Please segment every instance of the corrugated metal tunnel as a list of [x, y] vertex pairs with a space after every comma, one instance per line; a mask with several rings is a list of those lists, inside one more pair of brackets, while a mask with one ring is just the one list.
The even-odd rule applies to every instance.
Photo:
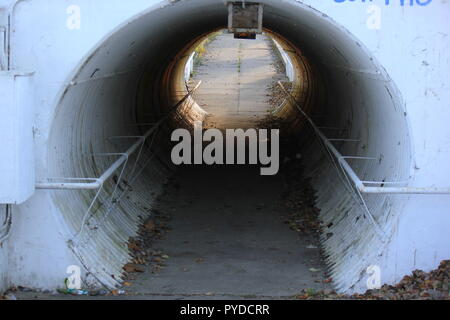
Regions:
[[[178, 112], [152, 132], [148, 132], [187, 91], [182, 78], [183, 66], [193, 46], [209, 33], [226, 25], [227, 10], [225, 1], [213, 0], [95, 0], [77, 0], [76, 4], [57, 0], [0, 0], [0, 144], [4, 150], [0, 162], [0, 292], [15, 286], [53, 290], [62, 286], [69, 266], [82, 266], [84, 284], [104, 285], [110, 288], [121, 283], [122, 265], [132, 257], [126, 241], [135, 235], [143, 219], [154, 216], [152, 209], [171, 184], [163, 185], [173, 171], [168, 156], [168, 135], [173, 128], [188, 125], [205, 114], [194, 104], [205, 99], [188, 98]], [[276, 113], [291, 122], [293, 130], [306, 142], [298, 151], [313, 182], [324, 227], [322, 241], [326, 261], [335, 286], [345, 292], [365, 291], [378, 266], [381, 283], [394, 284], [416, 269], [431, 271], [450, 256], [449, 173], [449, 112], [450, 91], [448, 85], [450, 43], [448, 39], [449, 3], [441, 1], [371, 1], [263, 0], [265, 32], [274, 36], [290, 57], [297, 71], [293, 94], [317, 126], [313, 126], [297, 106], [287, 103]], [[215, 202], [206, 210], [188, 210], [171, 234], [184, 238], [183, 228], [193, 223], [190, 214], [216, 214], [215, 224], [232, 211], [225, 204], [252, 204], [235, 214], [248, 226], [240, 240], [251, 234], [251, 244], [258, 243], [261, 255], [237, 251], [234, 257], [242, 266], [252, 259], [261, 263], [256, 266], [246, 265], [249, 277], [233, 279], [244, 295], [251, 286], [263, 294], [282, 285], [293, 290], [307, 286], [302, 277], [308, 275], [308, 246], [285, 240], [297, 234], [283, 231], [284, 206], [264, 209], [273, 219], [257, 210], [261, 198], [247, 192], [248, 185], [255, 185], [272, 200], [275, 194], [266, 190], [279, 184], [238, 177], [239, 182], [226, 199], [219, 198], [223, 211], [215, 211]], [[279, 253], [295, 252], [298, 263], [266, 264], [266, 254], [272, 246], [268, 239], [275, 239]], [[218, 281], [233, 287], [226, 277], [227, 269], [218, 278], [212, 259], [195, 270], [206, 282], [205, 270]], [[235, 246], [234, 232], [209, 234], [229, 246]], [[247, 225], [250, 215], [261, 219], [256, 232]], [[272, 287], [244, 285], [242, 280], [256, 280]], [[168, 268], [182, 265], [171, 253]], [[185, 192], [176, 196], [185, 199], [193, 194]], [[183, 170], [178, 170], [176, 177], [182, 182]], [[254, 92], [267, 93], [253, 85]], [[210, 250], [209, 258], [220, 255]], [[233, 220], [237, 232], [243, 229]], [[248, 207], [250, 214], [239, 216]], [[190, 281], [196, 277], [182, 274]], [[208, 218], [195, 221], [208, 223]]]
[[[227, 10], [222, 1], [179, 1], [150, 11], [126, 23], [101, 42], [79, 65], [59, 101], [53, 121], [48, 152], [48, 177], [99, 177], [115, 159], [135, 141], [129, 136], [140, 136], [188, 92], [184, 84], [184, 66], [196, 43], [212, 31], [226, 27]], [[340, 142], [336, 145], [342, 154], [377, 158], [371, 161], [355, 159], [349, 161], [363, 181], [408, 181], [412, 164], [409, 131], [401, 96], [387, 73], [361, 42], [327, 16], [309, 7], [294, 1], [266, 1], [264, 12], [264, 28], [278, 38], [295, 63], [298, 78], [294, 94], [317, 124], [340, 130], [324, 129], [330, 138], [356, 139], [354, 142]], [[61, 215], [61, 223], [66, 227], [65, 236], [93, 281], [111, 287], [117, 286], [123, 266], [130, 258], [126, 243], [138, 230], [140, 219], [148, 214], [148, 210], [171, 171], [167, 137], [172, 128], [187, 125], [204, 116], [190, 97], [163, 129], [144, 145], [139, 162], [134, 168], [132, 164], [136, 156], [131, 157], [118, 191], [115, 186], [121, 170], [102, 189], [93, 208], [88, 208], [97, 191], [52, 191], [52, 198]], [[387, 195], [365, 196], [366, 209], [346, 186], [312, 136], [302, 153], [318, 194], [318, 205], [321, 210], [321, 218], [328, 227], [322, 238], [329, 267], [336, 286], [341, 290], [361, 290], [367, 267], [380, 259], [393, 232], [393, 226], [404, 200]], [[312, 134], [303, 124], [303, 118], [288, 102], [280, 112], [280, 116], [292, 119], [293, 126], [301, 134]], [[143, 169], [136, 181], [126, 181], [129, 171]], [[108, 203], [108, 197], [113, 193], [121, 195], [120, 202]], [[83, 214], [89, 209], [96, 213], [85, 220]], [[366, 210], [372, 213], [376, 220], [370, 221]]]

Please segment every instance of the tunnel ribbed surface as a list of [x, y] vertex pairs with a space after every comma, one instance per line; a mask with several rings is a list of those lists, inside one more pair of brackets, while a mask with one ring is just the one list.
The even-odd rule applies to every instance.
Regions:
[[[61, 98], [53, 124], [49, 154], [49, 177], [99, 177], [117, 157], [98, 154], [124, 152], [135, 140], [117, 137], [142, 135], [148, 128], [147, 123], [155, 122], [187, 92], [182, 81], [185, 62], [193, 45], [210, 32], [226, 26], [227, 10], [222, 0], [181, 0], [143, 13], [116, 30], [80, 63], [79, 70]], [[330, 138], [348, 138], [360, 141], [336, 143], [336, 147], [345, 155], [373, 157], [378, 160], [355, 160], [350, 162], [362, 180], [408, 181], [411, 161], [409, 135], [401, 98], [389, 76], [358, 40], [323, 14], [295, 1], [265, 1], [264, 27], [285, 39], [284, 46], [289, 46], [291, 58], [295, 60], [303, 85], [297, 85], [295, 94], [320, 127], [330, 127], [323, 132]], [[146, 143], [137, 166], [144, 171], [132, 184], [129, 180], [136, 155], [129, 159], [118, 194], [123, 197], [109, 209], [108, 202], [120, 173], [105, 185], [91, 211], [84, 233], [74, 238], [82, 225], [83, 217], [95, 195], [95, 191], [74, 191], [54, 192], [53, 197], [66, 225], [67, 240], [95, 282], [112, 288], [119, 283], [123, 265], [130, 259], [127, 244], [129, 237], [135, 236], [142, 220], [151, 213], [153, 202], [172, 170], [167, 150], [171, 127], [185, 126], [204, 115], [190, 98], [154, 139], [154, 144]], [[335, 285], [342, 291], [358, 290], [366, 268], [380, 259], [393, 232], [401, 202], [385, 195], [363, 196], [380, 230], [369, 219], [367, 211], [329, 160], [310, 130], [298, 121], [296, 127], [300, 135], [311, 135], [301, 153], [318, 195], [317, 204], [321, 211], [320, 217], [327, 227], [322, 236], [322, 243]], [[293, 120], [300, 116], [292, 105], [285, 105], [280, 114]], [[146, 161], [153, 155], [151, 162]]]

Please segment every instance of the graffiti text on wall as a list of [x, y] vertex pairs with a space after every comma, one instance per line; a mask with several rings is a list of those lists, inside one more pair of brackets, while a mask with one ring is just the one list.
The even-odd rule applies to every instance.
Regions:
[[[375, 2], [384, 2], [385, 5], [392, 5], [398, 3], [402, 6], [414, 6], [415, 4], [421, 6], [426, 6], [430, 4], [433, 0], [380, 0]], [[375, 1], [373, 0], [333, 0], [338, 3], [353, 2], [360, 2], [364, 3], [368, 2], [368, 3], [373, 2]]]

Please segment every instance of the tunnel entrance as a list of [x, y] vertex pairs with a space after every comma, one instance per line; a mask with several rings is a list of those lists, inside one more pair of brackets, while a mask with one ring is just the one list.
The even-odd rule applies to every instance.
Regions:
[[[201, 105], [206, 96], [196, 98], [194, 93], [188, 94], [193, 85], [185, 84], [185, 66], [193, 51], [210, 33], [226, 27], [228, 10], [221, 0], [184, 0], [149, 9], [115, 30], [84, 59], [69, 78], [69, 85], [63, 88], [57, 107], [50, 136], [47, 168], [48, 176], [60, 181], [95, 181], [106, 172], [112, 173], [97, 189], [52, 191], [51, 197], [61, 216], [61, 226], [69, 247], [86, 270], [86, 283], [111, 288], [122, 285], [123, 267], [132, 260], [129, 240], [137, 235], [143, 222], [154, 214], [154, 207], [175, 169], [170, 160], [170, 134], [174, 128], [192, 128], [194, 121], [208, 120], [206, 107]], [[287, 121], [286, 131], [298, 137], [294, 144], [302, 161], [303, 169], [317, 193], [316, 205], [324, 226], [319, 240], [334, 287], [341, 291], [360, 290], [364, 282], [365, 268], [381, 258], [389, 236], [395, 229], [396, 218], [403, 204], [387, 195], [362, 196], [349, 187], [336, 164], [332, 162], [306, 124], [304, 116], [295, 108], [297, 103], [319, 125], [328, 137], [336, 140], [336, 146], [342, 154], [354, 156], [350, 163], [361, 178], [367, 181], [408, 181], [411, 167], [410, 136], [401, 97], [392, 80], [359, 40], [325, 15], [296, 1], [267, 1], [261, 1], [264, 6], [264, 27], [278, 42], [293, 63], [296, 78], [289, 89], [293, 99], [282, 100], [272, 115]], [[275, 178], [272, 182], [262, 181], [256, 186], [244, 183], [231, 193], [227, 189], [231, 184], [222, 183], [210, 190], [212, 199], [216, 191], [226, 192], [226, 203], [233, 202], [228, 196], [233, 195], [238, 198], [252, 188], [271, 199], [270, 185], [279, 186], [281, 182]], [[192, 186], [188, 182], [195, 176], [206, 183], [209, 169], [188, 168], [181, 182], [191, 191], [201, 192], [205, 185]], [[231, 174], [224, 168], [208, 174], [217, 179], [231, 177], [251, 177], [251, 169]], [[254, 222], [274, 240], [274, 232], [286, 227], [282, 222], [272, 230], [249, 208]], [[210, 126], [242, 126], [245, 121], [236, 117], [230, 125], [228, 117], [210, 118]], [[196, 219], [206, 219], [210, 207], [202, 207]], [[111, 164], [119, 158], [125, 159], [111, 171]], [[294, 170], [289, 174], [302, 180], [304, 176]], [[123, 155], [132, 144], [134, 153]], [[300, 245], [292, 259], [303, 251]], [[256, 199], [249, 197], [248, 207]], [[156, 122], [158, 130], [151, 131]], [[233, 247], [235, 241], [224, 246]], [[215, 109], [211, 114], [220, 115]], [[274, 208], [272, 202], [266, 208]]]
[[[258, 165], [183, 165], [177, 168], [164, 191], [152, 208], [152, 216], [144, 222], [140, 236], [131, 240], [135, 262], [127, 264], [126, 270], [145, 272], [128, 274], [129, 292], [146, 296], [179, 298], [196, 296], [288, 298], [307, 288], [312, 291], [319, 291], [329, 287], [326, 275], [326, 266], [320, 254], [318, 210], [315, 206], [314, 193], [302, 171], [301, 158], [293, 144], [285, 142], [286, 136], [281, 136], [283, 147], [281, 151], [284, 162], [281, 174], [262, 177]], [[232, 34], [220, 31], [210, 35], [197, 47], [190, 79], [188, 85], [192, 89], [201, 84], [192, 97], [207, 114], [204, 120], [204, 127], [222, 130], [255, 128], [269, 126], [278, 128], [280, 119], [274, 118], [272, 114], [279, 106], [280, 92], [274, 91], [279, 80], [289, 83], [283, 63], [272, 39], [266, 34], [258, 35], [255, 40], [236, 40]], [[295, 180], [290, 179], [288, 170], [295, 173]], [[140, 266], [141, 261], [148, 261], [149, 265], [145, 267]]]
[[285, 74], [281, 60], [275, 51], [274, 44], [269, 36], [265, 34], [259, 35], [255, 41], [233, 39], [233, 35], [223, 30], [209, 36], [205, 42], [198, 48], [199, 54], [195, 55], [193, 75], [190, 79], [189, 86], [192, 90], [199, 81], [203, 81], [193, 97], [199, 106], [208, 113], [204, 123], [204, 128], [233, 129], [237, 128], [244, 129], [254, 127], [271, 113], [277, 106], [269, 100], [271, 93], [269, 89], [273, 88], [278, 80], [289, 81]]

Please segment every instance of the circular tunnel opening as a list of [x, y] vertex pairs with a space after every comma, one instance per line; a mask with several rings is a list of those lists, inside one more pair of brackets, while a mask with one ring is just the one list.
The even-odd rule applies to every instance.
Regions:
[[[87, 276], [93, 284], [114, 287], [120, 285], [124, 266], [132, 260], [129, 240], [137, 235], [145, 220], [155, 214], [155, 204], [162, 199], [178, 200], [167, 193], [166, 185], [176, 170], [170, 158], [170, 133], [177, 128], [192, 128], [195, 121], [204, 120], [207, 114], [194, 95], [186, 97], [191, 87], [185, 80], [186, 64], [197, 46], [210, 34], [226, 27], [228, 11], [223, 1], [183, 0], [151, 8], [112, 32], [81, 62], [61, 96], [53, 122], [48, 159], [48, 176], [60, 181], [90, 182], [104, 174], [132, 145], [136, 147], [97, 190], [52, 191], [52, 198], [61, 215], [61, 220], [69, 245], [86, 270]], [[291, 94], [330, 139], [339, 139], [335, 144], [341, 155], [359, 157], [348, 161], [363, 181], [408, 181], [411, 164], [410, 137], [400, 94], [386, 72], [363, 45], [341, 26], [312, 8], [295, 1], [259, 1], [264, 4], [264, 26], [266, 34], [277, 40], [293, 63], [296, 77], [292, 83]], [[292, 99], [284, 99], [282, 104], [273, 112], [276, 117], [287, 120], [287, 130], [299, 139], [294, 143], [301, 157], [303, 172], [316, 192], [315, 201], [322, 225], [320, 241], [328, 273], [336, 288], [342, 291], [359, 290], [366, 267], [382, 257], [386, 238], [378, 236], [380, 230], [387, 237], [394, 232], [393, 223], [402, 203], [386, 195], [363, 195], [363, 203], [348, 186], [327, 156]], [[226, 168], [214, 175], [205, 168], [200, 179], [197, 172], [187, 171], [186, 181], [198, 180], [199, 184], [181, 186], [179, 192], [181, 199], [199, 185], [195, 198], [206, 192], [205, 184], [212, 178], [230, 194], [229, 202], [244, 202], [253, 185], [268, 183], [246, 171], [239, 173], [240, 183], [231, 180]], [[235, 240], [244, 226], [236, 224], [235, 234], [222, 235], [225, 243]], [[271, 232], [271, 221], [260, 221], [268, 230], [246, 229], [246, 233]], [[258, 194], [264, 206], [273, 206], [269, 193]], [[266, 243], [259, 243], [258, 248], [282, 248]], [[302, 245], [294, 241], [287, 251], [294, 251]], [[159, 131], [145, 136], [157, 122]], [[216, 194], [215, 202], [219, 204], [224, 195]], [[277, 270], [265, 270], [267, 278]], [[261, 190], [271, 189], [270, 183]]]

